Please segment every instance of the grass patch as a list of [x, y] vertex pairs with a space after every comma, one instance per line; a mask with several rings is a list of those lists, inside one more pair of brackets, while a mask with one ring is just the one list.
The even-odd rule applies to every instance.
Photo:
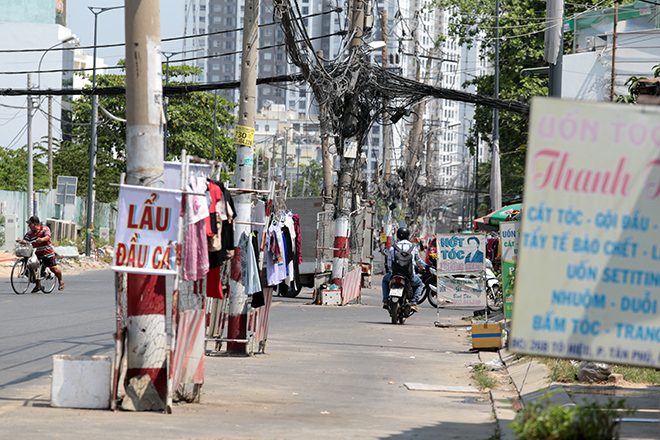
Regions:
[[489, 372], [492, 371], [492, 368], [484, 364], [478, 364], [473, 366], [472, 373], [474, 379], [478, 387], [482, 390], [495, 388], [498, 382], [494, 378], [489, 375]]
[[[571, 363], [570, 360], [541, 357], [534, 357], [534, 359], [546, 365], [550, 370], [550, 375], [554, 374], [553, 381], [563, 383], [579, 383], [577, 378], [578, 366]], [[628, 382], [635, 383], [660, 384], [660, 372], [650, 368], [642, 368], [638, 367], [614, 365], [613, 368], [614, 373], [622, 374], [624, 380]]]

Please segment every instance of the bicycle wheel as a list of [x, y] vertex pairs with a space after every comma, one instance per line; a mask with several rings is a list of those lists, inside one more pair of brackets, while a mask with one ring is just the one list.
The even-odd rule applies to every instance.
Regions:
[[27, 265], [26, 259], [23, 259], [16, 261], [12, 269], [11, 276], [11, 282], [12, 288], [16, 294], [21, 294], [25, 293], [28, 289], [31, 283], [30, 274]]
[[47, 294], [51, 293], [54, 289], [56, 284], [56, 278], [53, 273], [49, 270], [42, 266], [40, 270], [43, 271], [40, 273], [44, 274], [41, 279], [40, 282], [41, 289], [43, 293]]

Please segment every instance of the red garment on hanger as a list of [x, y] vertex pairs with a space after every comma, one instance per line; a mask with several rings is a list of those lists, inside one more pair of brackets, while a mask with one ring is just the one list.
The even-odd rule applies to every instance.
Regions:
[[207, 274], [207, 286], [206, 291], [207, 297], [220, 299], [224, 299], [224, 295], [220, 277], [222, 265], [217, 267], [211, 268]]
[[[216, 208], [217, 202], [221, 201], [223, 196], [221, 188], [217, 185], [210, 181], [208, 183], [208, 188], [209, 194], [211, 198], [211, 204], [209, 208], [209, 213], [213, 214], [217, 212]], [[211, 216], [206, 218], [206, 231], [208, 236], [212, 236], [217, 235], [212, 232], [211, 225]]]

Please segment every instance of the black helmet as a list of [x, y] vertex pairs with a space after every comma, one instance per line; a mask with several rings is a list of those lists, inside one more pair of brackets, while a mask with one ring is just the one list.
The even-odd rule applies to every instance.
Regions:
[[410, 233], [409, 229], [405, 227], [402, 227], [397, 230], [396, 235], [399, 240], [405, 240], [409, 238], [410, 237]]

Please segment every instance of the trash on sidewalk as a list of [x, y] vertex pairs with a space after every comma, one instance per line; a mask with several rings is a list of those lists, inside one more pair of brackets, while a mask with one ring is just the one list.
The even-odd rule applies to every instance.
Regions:
[[484, 322], [482, 323], [473, 323], [471, 331], [472, 335], [472, 344], [473, 348], [500, 348], [502, 345], [502, 323]]

